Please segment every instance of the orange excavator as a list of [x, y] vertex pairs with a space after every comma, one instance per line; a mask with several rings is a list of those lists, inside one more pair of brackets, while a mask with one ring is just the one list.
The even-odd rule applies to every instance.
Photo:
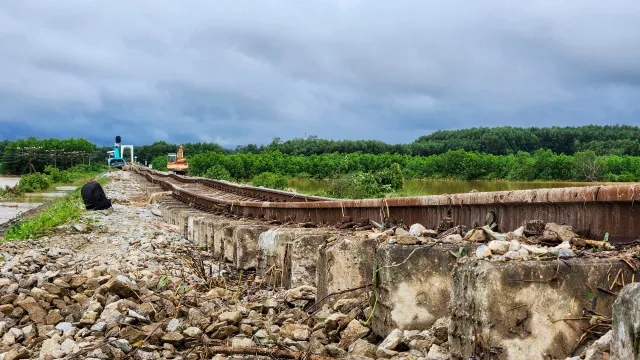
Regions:
[[176, 153], [169, 153], [168, 155], [167, 170], [174, 173], [183, 175], [187, 175], [189, 171], [188, 164], [183, 156], [183, 148], [181, 144], [176, 155]]

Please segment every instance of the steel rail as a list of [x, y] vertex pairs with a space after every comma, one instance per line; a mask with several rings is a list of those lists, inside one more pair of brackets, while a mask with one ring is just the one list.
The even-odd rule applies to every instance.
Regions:
[[[571, 225], [577, 233], [586, 238], [602, 239], [607, 232], [612, 243], [638, 239], [640, 235], [640, 209], [635, 203], [640, 200], [640, 184], [605, 186], [597, 186], [470, 193], [375, 199], [343, 200], [325, 198], [235, 184], [223, 181], [163, 174], [146, 168], [134, 167], [133, 170], [146, 176], [147, 180], [160, 185], [165, 191], [171, 191], [174, 197], [201, 210], [217, 213], [232, 214], [236, 216], [322, 225], [330, 225], [342, 222], [345, 216], [357, 221], [370, 219], [381, 223], [389, 219], [406, 224], [420, 223], [429, 228], [437, 228], [444, 219], [455, 225], [482, 226], [488, 213], [493, 213], [498, 224], [498, 229], [504, 231], [514, 230], [530, 220], [539, 220]], [[226, 192], [244, 196], [255, 200], [232, 200], [211, 196], [178, 184], [198, 183]]]

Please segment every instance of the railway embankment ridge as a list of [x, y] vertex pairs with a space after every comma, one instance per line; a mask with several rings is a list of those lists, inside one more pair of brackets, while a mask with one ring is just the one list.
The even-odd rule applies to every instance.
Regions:
[[105, 190], [114, 205], [112, 210], [84, 213], [76, 223], [64, 225], [43, 239], [0, 243], [2, 261], [0, 277], [0, 356], [3, 360], [28, 358], [153, 359], [299, 358], [404, 359], [622, 359], [630, 353], [637, 357], [637, 298], [634, 294], [639, 262], [640, 209], [634, 203], [640, 199], [640, 186], [634, 185], [461, 194], [405, 198], [345, 201], [233, 184], [228, 182], [171, 175], [137, 167], [109, 174]]

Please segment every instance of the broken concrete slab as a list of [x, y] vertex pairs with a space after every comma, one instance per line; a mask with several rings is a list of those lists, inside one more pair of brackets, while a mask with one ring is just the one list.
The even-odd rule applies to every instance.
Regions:
[[460, 248], [464, 248], [467, 254], [472, 254], [479, 245], [468, 243], [457, 244], [433, 244], [413, 246], [383, 245], [376, 250], [377, 286], [374, 291], [379, 296], [374, 315], [373, 329], [380, 337], [386, 337], [393, 329], [410, 330], [424, 330], [430, 328], [436, 320], [449, 314], [448, 305], [452, 290], [453, 282], [451, 273], [458, 260], [452, 253], [460, 253]]
[[522, 358], [531, 359], [566, 358], [576, 346], [582, 333], [580, 329], [588, 326], [590, 317], [583, 319], [583, 308], [609, 317], [615, 297], [606, 291], [598, 291], [599, 288], [607, 290], [618, 272], [630, 283], [633, 275], [625, 263], [615, 259], [571, 259], [552, 261], [525, 261], [497, 262], [481, 260], [470, 260], [455, 268], [453, 274], [453, 291], [451, 297], [451, 325], [449, 339], [453, 357], [469, 358], [475, 356], [484, 359], [513, 359]]
[[260, 256], [259, 238], [260, 234], [268, 230], [267, 226], [255, 224], [244, 224], [240, 225], [237, 225], [233, 233], [233, 244], [234, 248], [233, 264], [238, 269], [257, 269]]
[[377, 240], [367, 239], [364, 235], [356, 236], [338, 236], [330, 238], [331, 242], [323, 245], [318, 249], [319, 255], [316, 276], [317, 296], [317, 300], [322, 299], [328, 295], [341, 291], [352, 289], [371, 283], [373, 272], [373, 265]]
[[640, 342], [640, 283], [632, 283], [623, 287], [618, 296], [613, 306], [612, 342], [610, 349], [611, 360], [636, 359], [640, 358], [639, 344]]
[[323, 230], [300, 228], [274, 228], [261, 233], [259, 237], [260, 256], [258, 269], [274, 283], [277, 278], [278, 286], [289, 288], [305, 285], [316, 286], [316, 270], [318, 259], [318, 248], [326, 242], [330, 235], [328, 231]]

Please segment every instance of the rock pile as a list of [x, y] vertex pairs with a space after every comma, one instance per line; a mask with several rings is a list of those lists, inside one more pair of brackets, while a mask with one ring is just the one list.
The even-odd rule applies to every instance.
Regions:
[[598, 241], [583, 239], [578, 236], [570, 226], [553, 223], [545, 223], [539, 220], [534, 220], [511, 232], [505, 233], [495, 232], [489, 225], [471, 229], [461, 225], [455, 227], [450, 223], [448, 228], [442, 224], [437, 230], [427, 229], [422, 225], [417, 223], [412, 225], [408, 230], [399, 226], [388, 229], [374, 229], [367, 236], [371, 239], [375, 239], [398, 245], [413, 245], [431, 243], [436, 241], [446, 243], [482, 243], [475, 251], [475, 257], [501, 261], [512, 260], [525, 260], [534, 259], [538, 260], [575, 257], [577, 250], [585, 248], [597, 248], [607, 250], [615, 249], [612, 245], [605, 241]]

